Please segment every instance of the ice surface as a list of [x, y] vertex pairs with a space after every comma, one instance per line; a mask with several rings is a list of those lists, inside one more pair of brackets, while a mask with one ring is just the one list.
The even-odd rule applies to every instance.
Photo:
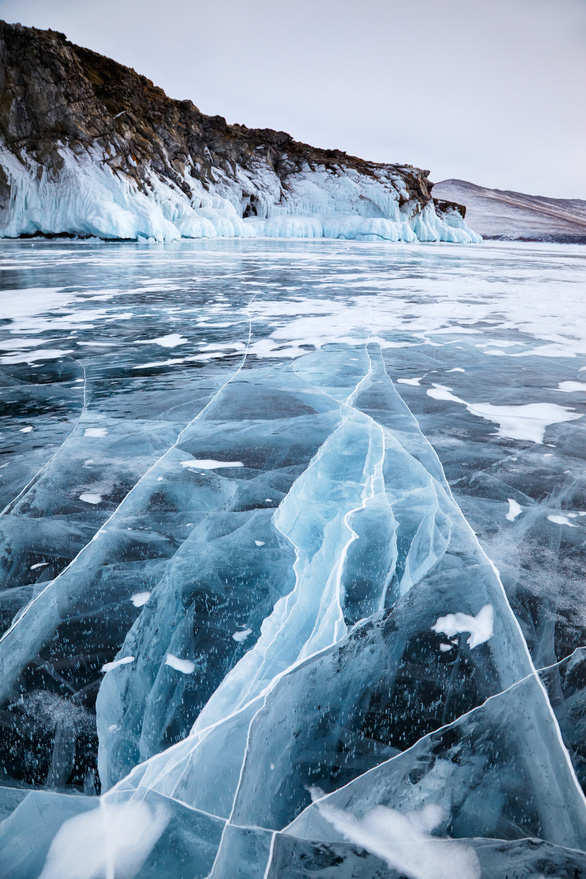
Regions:
[[[341, 876], [357, 879], [396, 879], [407, 874], [390, 869], [383, 860], [369, 853], [363, 848], [346, 842], [318, 843], [278, 834], [275, 839], [270, 866], [266, 874], [267, 879], [297, 879], [308, 876], [324, 879], [336, 879]], [[479, 861], [482, 879], [526, 879], [530, 877], [555, 877], [559, 879], [574, 879], [583, 873], [586, 865], [586, 859], [583, 853], [533, 839], [511, 842], [496, 840], [475, 839], [466, 842], [466, 846], [474, 851]], [[438, 861], [437, 870], [442, 869], [442, 863]]]
[[582, 787], [586, 789], [586, 689], [584, 685], [586, 669], [586, 648], [582, 647], [575, 650], [569, 657], [541, 671], [540, 676], [548, 691], [552, 705], [558, 719], [566, 747], [568, 748], [577, 775]]
[[421, 739], [411, 748], [383, 763], [327, 796], [318, 799], [296, 818], [286, 831], [309, 839], [330, 841], [344, 837], [344, 831], [336, 828], [338, 836], [332, 834], [329, 809], [359, 820], [378, 808], [393, 809], [408, 817], [423, 809], [439, 809], [436, 830], [441, 837], [468, 838], [487, 836], [505, 839], [538, 837], [559, 845], [583, 849], [586, 838], [586, 826], [583, 821], [584, 799], [570, 772], [565, 774], [565, 782], [547, 756], [549, 748], [561, 751], [559, 729], [540, 694], [544, 691], [537, 677], [533, 675], [506, 691], [490, 698], [480, 707]]
[[[583, 355], [583, 256], [576, 248], [385, 248], [367, 243], [265, 241], [172, 244], [174, 249], [64, 242], [7, 244], [0, 266], [11, 304], [0, 338], [2, 352], [72, 350], [66, 357], [0, 365], [5, 415], [0, 444], [7, 466], [0, 465], [1, 687], [0, 875], [18, 879], [77, 876], [227, 879], [395, 879], [399, 876], [558, 877], [572, 879], [584, 873], [585, 780], [584, 541], [583, 401], [578, 393], [559, 402], [565, 383], [578, 382]], [[494, 429], [529, 405], [539, 407], [543, 443]], [[166, 339], [182, 344], [177, 357], [160, 357]], [[9, 347], [10, 338], [35, 344]]]

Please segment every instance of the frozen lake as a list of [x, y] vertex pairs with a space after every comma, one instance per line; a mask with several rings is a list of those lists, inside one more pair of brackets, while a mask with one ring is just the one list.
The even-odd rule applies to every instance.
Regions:
[[[586, 846], [586, 808], [578, 780], [586, 785], [586, 248], [546, 244], [391, 245], [333, 241], [222, 240], [146, 245], [35, 239], [3, 243], [0, 255], [0, 377], [3, 418], [0, 429], [0, 723], [0, 875], [67, 879], [126, 877], [391, 877], [413, 869], [412, 852], [421, 851], [420, 878], [475, 879], [547, 862], [561, 877], [586, 868], [580, 849]], [[90, 853], [83, 869], [71, 854], [82, 845]], [[528, 836], [544, 840], [536, 852], [522, 842]]]

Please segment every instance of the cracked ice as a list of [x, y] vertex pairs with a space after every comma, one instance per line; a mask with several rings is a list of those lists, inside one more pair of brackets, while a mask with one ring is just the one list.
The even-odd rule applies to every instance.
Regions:
[[[576, 293], [581, 250], [504, 245], [484, 251], [385, 249], [363, 245], [258, 242], [178, 245], [174, 251], [91, 244], [15, 242], [2, 255], [6, 284], [20, 284], [3, 331], [2, 386], [7, 407], [0, 442], [9, 466], [0, 466], [1, 637], [0, 642], [0, 875], [18, 879], [233, 879], [396, 879], [496, 879], [505, 875], [586, 876], [584, 591], [577, 572], [584, 570], [583, 401], [578, 319], [568, 320], [568, 308], [584, 308]], [[513, 271], [521, 292], [503, 296], [503, 278]], [[158, 360], [159, 347], [180, 347], [181, 357]], [[542, 291], [545, 266], [556, 293]], [[526, 313], [530, 296], [541, 306]]]

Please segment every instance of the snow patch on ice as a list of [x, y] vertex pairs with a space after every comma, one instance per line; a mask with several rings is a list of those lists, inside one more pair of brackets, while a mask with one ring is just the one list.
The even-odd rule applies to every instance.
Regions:
[[556, 390], [567, 393], [579, 392], [586, 393], [586, 383], [574, 381], [562, 381], [558, 386]]
[[38, 339], [12, 338], [0, 341], [0, 350], [14, 351], [15, 349], [24, 348], [37, 347], [47, 340]]
[[100, 438], [104, 437], [108, 434], [108, 430], [105, 428], [86, 428], [84, 432], [84, 436], [87, 437]]
[[134, 606], [138, 608], [141, 607], [147, 603], [151, 595], [151, 591], [145, 591], [136, 593], [131, 596], [130, 599]]
[[192, 660], [188, 660], [180, 658], [171, 653], [167, 653], [165, 663], [168, 666], [184, 674], [191, 674], [195, 669], [195, 664]]
[[187, 358], [175, 358], [171, 359], [168, 359], [164, 361], [155, 361], [133, 366], [132, 369], [135, 370], [153, 368], [162, 367], [166, 366], [185, 362]]
[[506, 438], [518, 439], [538, 443], [543, 443], [546, 428], [551, 425], [578, 419], [582, 416], [573, 410], [549, 403], [534, 403], [517, 406], [497, 406], [486, 403], [480, 404], [465, 404], [471, 414], [476, 415], [496, 423], [499, 427], [497, 435]]
[[7, 364], [20, 364], [24, 363], [29, 364], [44, 360], [60, 359], [71, 353], [73, 349], [36, 349], [38, 350], [20, 353], [4, 355], [0, 357], [0, 363]]
[[440, 806], [429, 804], [418, 810], [404, 813], [384, 806], [378, 806], [360, 818], [349, 812], [318, 801], [317, 806], [322, 816], [348, 841], [363, 848], [385, 862], [389, 868], [411, 879], [480, 879], [481, 873], [479, 861], [474, 850], [460, 841], [434, 838], [430, 833], [444, 820], [444, 813]]
[[101, 672], [108, 672], [120, 666], [134, 662], [135, 656], [128, 656], [120, 659], [109, 662], [104, 664], [101, 668]]
[[423, 377], [418, 378], [414, 377], [409, 379], [401, 378], [397, 379], [396, 382], [402, 384], [414, 386], [419, 386], [421, 381]]
[[228, 468], [242, 467], [245, 465], [240, 461], [220, 461], [213, 459], [189, 459], [191, 460], [182, 461], [181, 466], [185, 468], [206, 470]]
[[505, 517], [509, 521], [513, 522], [522, 512], [522, 508], [517, 501], [511, 498], [508, 498], [509, 509]]
[[494, 611], [492, 605], [487, 604], [474, 616], [459, 612], [440, 617], [432, 627], [433, 631], [451, 637], [460, 633], [470, 633], [470, 637], [467, 641], [468, 645], [472, 649], [489, 640], [493, 634]]
[[568, 516], [560, 514], [552, 514], [547, 516], [548, 520], [555, 524], [564, 525], [571, 527], [579, 527], [571, 522]]
[[247, 639], [250, 634], [252, 634], [252, 629], [247, 628], [242, 631], [236, 632], [231, 636], [236, 642], [241, 642]]
[[52, 841], [40, 879], [93, 879], [118, 876], [133, 879], [140, 871], [147, 858], [168, 824], [170, 816], [169, 810], [160, 803], [153, 809], [143, 802], [135, 800], [124, 803], [115, 803], [102, 799], [96, 808], [70, 818], [60, 828]]
[[96, 505], [101, 503], [103, 499], [101, 495], [96, 493], [82, 493], [79, 497], [80, 500], [84, 502], [89, 504]]
[[183, 336], [177, 333], [172, 333], [157, 338], [141, 340], [137, 340], [137, 344], [155, 344], [167, 348], [172, 348], [187, 343], [189, 340]]
[[454, 395], [449, 387], [437, 384], [434, 383], [433, 387], [426, 390], [427, 395], [434, 399], [445, 401], [451, 401], [459, 403], [463, 403], [466, 405], [462, 399]]
[[0, 292], [0, 312], [4, 320], [9, 320], [15, 323], [12, 332], [17, 328], [28, 330], [30, 319], [67, 306], [75, 300], [75, 294], [71, 292], [66, 292], [60, 287], [31, 287], [24, 289], [8, 289]]
[[551, 403], [532, 403], [523, 405], [499, 406], [488, 403], [469, 403], [453, 394], [450, 388], [437, 384], [426, 390], [427, 395], [438, 400], [455, 402], [464, 405], [471, 414], [493, 422], [498, 425], [497, 435], [506, 438], [525, 440], [536, 443], [543, 443], [545, 431], [548, 426], [577, 419], [583, 416], [574, 410]]

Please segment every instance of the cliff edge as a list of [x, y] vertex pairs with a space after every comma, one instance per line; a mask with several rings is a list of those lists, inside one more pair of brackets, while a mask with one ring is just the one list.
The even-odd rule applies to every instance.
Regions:
[[465, 225], [463, 207], [445, 201], [434, 204], [427, 172], [408, 165], [381, 164], [300, 143], [284, 132], [228, 124], [223, 117], [203, 115], [191, 101], [176, 101], [132, 69], [72, 43], [61, 33], [0, 22], [0, 236], [68, 234], [120, 239], [237, 236], [334, 237], [366, 240], [471, 242], [481, 239]]

